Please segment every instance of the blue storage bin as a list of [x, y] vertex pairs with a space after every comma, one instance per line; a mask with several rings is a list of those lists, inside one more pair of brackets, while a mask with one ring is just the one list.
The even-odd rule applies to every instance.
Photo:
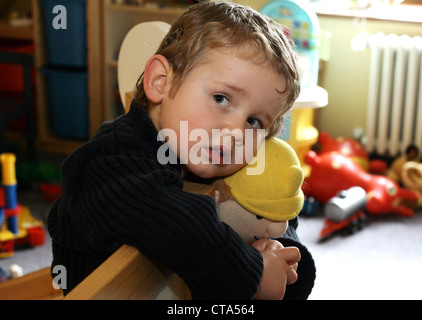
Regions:
[[89, 135], [88, 124], [88, 75], [86, 72], [71, 70], [65, 70], [45, 68], [41, 70], [45, 77], [50, 115], [51, 119], [51, 125], [53, 133], [59, 137], [65, 138], [87, 140]]
[[[87, 64], [86, 15], [86, 0], [39, 0], [41, 5], [41, 10], [43, 17], [45, 36], [47, 65], [57, 67], [85, 68]], [[58, 27], [67, 27], [65, 29]]]

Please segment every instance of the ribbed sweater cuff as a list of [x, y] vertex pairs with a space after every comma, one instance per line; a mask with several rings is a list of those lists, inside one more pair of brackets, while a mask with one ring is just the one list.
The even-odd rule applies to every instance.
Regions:
[[248, 300], [252, 299], [258, 289], [262, 275], [263, 269], [263, 262], [262, 257], [258, 250], [245, 243], [238, 237], [232, 237], [231, 242], [226, 245], [224, 251], [215, 263], [201, 273], [196, 275], [196, 277], [182, 276], [190, 288], [196, 288], [191, 293], [193, 299], [225, 299]]

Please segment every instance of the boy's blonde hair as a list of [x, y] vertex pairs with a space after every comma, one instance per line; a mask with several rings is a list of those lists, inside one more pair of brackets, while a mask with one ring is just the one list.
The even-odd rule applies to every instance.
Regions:
[[[295, 54], [290, 40], [284, 35], [282, 26], [270, 18], [259, 13], [251, 8], [228, 2], [203, 1], [192, 6], [174, 22], [156, 53], [162, 55], [168, 59], [173, 72], [173, 80], [170, 95], [175, 95], [182, 82], [190, 71], [198, 65], [207, 49], [234, 48], [239, 50], [239, 56], [242, 52], [242, 48], [252, 48], [253, 57], [244, 57], [251, 59], [256, 63], [268, 66], [286, 78], [286, 90], [280, 93], [285, 95], [280, 109], [281, 113], [267, 130], [267, 137], [277, 135], [281, 128], [285, 114], [290, 110], [300, 91], [300, 77]], [[143, 87], [143, 75], [137, 82], [136, 102], [140, 105], [149, 105]], [[255, 81], [252, 76], [251, 81]]]

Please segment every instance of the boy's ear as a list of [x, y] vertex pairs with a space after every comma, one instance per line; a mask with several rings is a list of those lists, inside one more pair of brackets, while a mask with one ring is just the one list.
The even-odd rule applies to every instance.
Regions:
[[170, 72], [170, 66], [168, 60], [164, 56], [160, 55], [153, 55], [147, 62], [145, 67], [143, 83], [145, 93], [147, 97], [151, 102], [156, 103], [160, 103], [164, 95], [165, 89], [167, 84], [168, 84]]

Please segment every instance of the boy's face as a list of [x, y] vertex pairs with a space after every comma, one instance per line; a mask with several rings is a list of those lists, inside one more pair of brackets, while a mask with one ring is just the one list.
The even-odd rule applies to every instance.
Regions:
[[165, 129], [169, 129], [176, 134], [168, 137], [167, 141], [170, 147], [193, 174], [203, 178], [207, 178], [230, 175], [244, 166], [252, 159], [264, 137], [265, 129], [269, 127], [280, 112], [284, 96], [279, 93], [285, 91], [286, 83], [285, 78], [271, 69], [254, 63], [248, 60], [240, 58], [236, 52], [229, 49], [209, 51], [198, 66], [191, 70], [174, 96], [170, 96], [171, 81], [165, 86], [162, 101], [148, 111], [158, 131]]

